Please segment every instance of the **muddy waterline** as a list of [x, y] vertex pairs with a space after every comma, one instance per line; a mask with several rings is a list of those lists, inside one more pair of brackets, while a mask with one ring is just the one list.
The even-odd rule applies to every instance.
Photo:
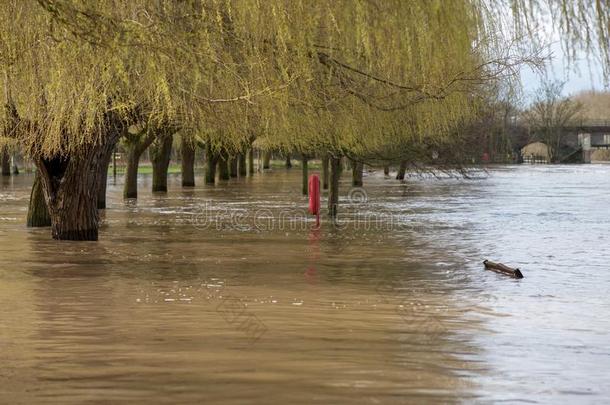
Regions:
[[[306, 216], [298, 169], [280, 170], [223, 185], [182, 190], [177, 176], [171, 177], [168, 195], [151, 195], [149, 176], [140, 178], [140, 200], [126, 203], [121, 198], [122, 180], [109, 184], [109, 201], [98, 243], [51, 241], [48, 229], [28, 230], [24, 226], [32, 177], [25, 174], [3, 182], [0, 192], [0, 403], [77, 403], [136, 402], [159, 403], [366, 403], [479, 402], [610, 403], [610, 272], [606, 261], [610, 247], [610, 166], [587, 166], [497, 167], [486, 178], [472, 181], [410, 179], [404, 184], [383, 178], [381, 171], [365, 177], [365, 193], [355, 189], [348, 199], [349, 179], [343, 178], [343, 206], [338, 228], [324, 222], [321, 230], [311, 230], [312, 219]], [[481, 269], [485, 258], [521, 267], [526, 279], [516, 281]]]

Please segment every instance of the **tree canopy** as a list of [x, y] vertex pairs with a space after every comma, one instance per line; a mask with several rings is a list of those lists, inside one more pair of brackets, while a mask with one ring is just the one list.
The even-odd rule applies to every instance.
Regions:
[[[222, 0], [158, 1], [4, 0], [0, 13], [0, 61], [6, 106], [12, 104], [21, 124], [5, 134], [31, 155], [68, 155], [99, 141], [110, 111], [126, 123], [174, 123], [186, 133], [221, 148], [238, 149], [255, 138], [265, 147], [303, 151], [322, 150], [367, 155], [382, 154], [390, 148], [425, 144], [438, 145], [457, 141], [455, 128], [475, 115], [481, 98], [497, 81], [514, 79], [521, 63], [539, 63], [538, 55], [524, 44], [539, 35], [535, 24], [551, 18], [565, 35], [565, 44], [572, 50], [582, 46], [608, 66], [608, 14], [606, 1], [564, 0], [441, 0], [406, 2], [401, 0], [304, 0], [296, 1]], [[6, 128], [11, 121], [8, 112], [2, 119]]]

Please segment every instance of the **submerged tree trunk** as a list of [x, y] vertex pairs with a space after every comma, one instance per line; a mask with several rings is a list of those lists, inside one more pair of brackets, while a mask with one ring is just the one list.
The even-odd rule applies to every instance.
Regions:
[[230, 178], [229, 164], [229, 160], [227, 156], [224, 152], [221, 152], [218, 159], [218, 166], [219, 180], [229, 180]]
[[150, 149], [152, 168], [152, 192], [167, 192], [167, 185], [168, 171], [171, 155], [173, 136], [170, 134], [165, 134], [156, 139], [151, 146]]
[[[20, 122], [20, 118], [14, 101], [12, 97], [11, 86], [11, 79], [9, 69], [4, 69], [4, 95], [5, 100], [4, 109], [5, 115], [2, 124], [0, 135], [9, 138], [13, 137]], [[2, 176], [11, 176], [11, 156], [9, 153], [8, 147], [5, 145], [0, 147], [1, 173]]]
[[363, 163], [361, 162], [356, 161], [352, 161], [352, 186], [357, 187], [362, 187], [363, 183]]
[[107, 157], [115, 147], [124, 127], [123, 123], [115, 114], [110, 113], [105, 117], [104, 132], [98, 139], [96, 143], [84, 145], [67, 155], [57, 155], [50, 157], [34, 156], [34, 161], [37, 167], [51, 221], [52, 238], [60, 240], [97, 240], [99, 227], [99, 211], [97, 207], [97, 201], [99, 193], [99, 174], [102, 166], [107, 167]]
[[407, 162], [405, 161], [401, 161], [400, 164], [396, 177], [397, 180], [404, 180], [406, 172], [407, 164]]
[[17, 159], [15, 154], [13, 154], [11, 158], [12, 162], [12, 174], [15, 175], [19, 175], [20, 173], [19, 168], [17, 163]]
[[269, 151], [264, 151], [263, 154], [263, 169], [268, 169], [270, 168], [271, 152]]
[[99, 184], [99, 190], [97, 200], [97, 205], [98, 209], [106, 209], [106, 194], [107, 190], [108, 170], [114, 152], [114, 148], [108, 151], [107, 156], [102, 156], [102, 162], [99, 168], [98, 178]]
[[234, 178], [238, 177], [238, 156], [233, 156], [229, 158], [229, 169], [230, 177]]
[[138, 171], [140, 158], [142, 154], [150, 145], [154, 141], [155, 136], [152, 132], [147, 134], [131, 138], [127, 137], [127, 165], [126, 169], [123, 196], [126, 199], [134, 199], [138, 197], [137, 182]]
[[304, 155], [302, 157], [302, 194], [304, 195], [308, 195], [308, 156]]
[[188, 139], [183, 135], [181, 141], [181, 163], [182, 183], [182, 187], [195, 187], [195, 176], [194, 172], [195, 156], [195, 145], [192, 141]]
[[206, 155], [205, 178], [205, 184], [215, 184], [216, 170], [219, 160], [219, 155], [213, 151], [212, 147], [208, 144], [206, 144]]
[[328, 155], [324, 154], [322, 157], [322, 185], [324, 190], [328, 189], [329, 183], [329, 160]]
[[2, 176], [10, 176], [11, 174], [10, 159], [10, 155], [7, 148], [5, 147], [3, 148], [2, 149], [1, 157], [2, 163], [1, 172]]
[[386, 165], [385, 167], [384, 165], [384, 176], [389, 176], [390, 172], [390, 167]]
[[285, 165], [287, 169], [288, 169], [292, 168], [291, 155], [289, 154], [286, 155], [286, 160]]
[[248, 174], [249, 176], [253, 176], [254, 174], [254, 166], [255, 168], [254, 161], [254, 149], [251, 147], [248, 151]]
[[27, 219], [27, 227], [47, 227], [51, 226], [51, 220], [45, 199], [44, 192], [38, 172], [35, 176], [30, 198]]
[[52, 238], [62, 240], [98, 240], [99, 216], [97, 206], [97, 200], [99, 183], [98, 168], [102, 165], [101, 158], [98, 153], [83, 151], [81, 154], [69, 157], [56, 157], [52, 159], [41, 159], [38, 165], [42, 177], [48, 206], [52, 224]]
[[117, 149], [115, 148], [112, 154], [112, 158], [113, 174], [113, 178], [114, 184], [116, 184], [117, 172], [116, 157], [117, 153]]
[[140, 150], [139, 145], [127, 145], [127, 162], [123, 195], [124, 199], [133, 199], [137, 198], [138, 194], [137, 189], [137, 179], [139, 163], [140, 158], [142, 151]]
[[246, 156], [243, 152], [238, 155], [239, 170], [239, 176], [242, 177], [246, 177], [247, 175], [247, 167]]
[[51, 158], [37, 157], [35, 161], [38, 168], [51, 221], [52, 238], [62, 240], [98, 240], [99, 216], [97, 205], [97, 201], [99, 190], [100, 167], [106, 164], [105, 157], [115, 146], [120, 135], [119, 131], [110, 130], [97, 144], [83, 146], [78, 150], [67, 156], [58, 155]]
[[341, 172], [341, 159], [337, 157], [330, 157], [329, 161], [330, 171], [329, 191], [328, 196], [328, 214], [332, 219], [336, 218], [337, 213], [338, 209], [339, 195], [339, 183]]

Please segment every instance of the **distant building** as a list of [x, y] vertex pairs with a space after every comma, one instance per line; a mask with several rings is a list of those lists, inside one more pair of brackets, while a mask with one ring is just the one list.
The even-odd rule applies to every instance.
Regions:
[[544, 143], [540, 142], [534, 142], [527, 145], [521, 149], [521, 153], [524, 163], [549, 163], [551, 154], [549, 146]]
[[593, 163], [608, 162], [610, 161], [610, 150], [598, 149], [600, 150], [596, 150], [592, 151], [591, 156], [591, 162]]

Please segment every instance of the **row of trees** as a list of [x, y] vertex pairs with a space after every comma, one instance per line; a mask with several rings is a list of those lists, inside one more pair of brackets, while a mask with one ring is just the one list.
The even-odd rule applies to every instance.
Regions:
[[[382, 0], [259, 1], [255, 0], [98, 0], [4, 0], [0, 13], [0, 64], [4, 91], [3, 148], [17, 148], [33, 160], [39, 174], [31, 197], [42, 196], [49, 214], [54, 239], [95, 240], [98, 236], [100, 200], [104, 198], [108, 164], [118, 142], [123, 142], [128, 151], [125, 197], [134, 197], [139, 157], [149, 147], [154, 170], [153, 187], [162, 192], [173, 137], [180, 132], [186, 162], [198, 145], [205, 149], [207, 160], [206, 182], [214, 182], [216, 168], [223, 171], [228, 160], [243, 162], [255, 143], [258, 148], [321, 157], [329, 164], [329, 215], [337, 215], [339, 162], [344, 155], [356, 162], [451, 167], [467, 162], [472, 138], [466, 129], [499, 82], [511, 79], [523, 63], [539, 64], [537, 53], [525, 50], [519, 35], [533, 32], [531, 24], [544, 18], [548, 4], [571, 44], [608, 45], [608, 13], [603, 1], [592, 4], [586, 0], [549, 0], [545, 1], [495, 0], [416, 1]], [[597, 54], [608, 62], [607, 48]], [[185, 170], [186, 183], [193, 179], [191, 171]], [[512, 19], [504, 17], [512, 9]]]
[[[577, 128], [583, 117], [583, 104], [572, 97], [563, 94], [563, 83], [558, 81], [547, 81], [534, 91], [530, 102], [525, 102], [521, 94], [514, 93], [509, 89], [505, 89], [493, 95], [480, 111], [477, 117], [468, 129], [475, 138], [473, 144], [478, 146], [479, 156], [485, 157], [487, 161], [504, 163], [518, 161], [521, 149], [528, 144], [534, 142], [541, 142], [548, 146], [549, 157], [550, 162], [560, 162], [566, 148], [570, 154], [575, 151], [566, 145], [566, 136], [571, 128]], [[601, 114], [597, 119], [605, 117]]]

